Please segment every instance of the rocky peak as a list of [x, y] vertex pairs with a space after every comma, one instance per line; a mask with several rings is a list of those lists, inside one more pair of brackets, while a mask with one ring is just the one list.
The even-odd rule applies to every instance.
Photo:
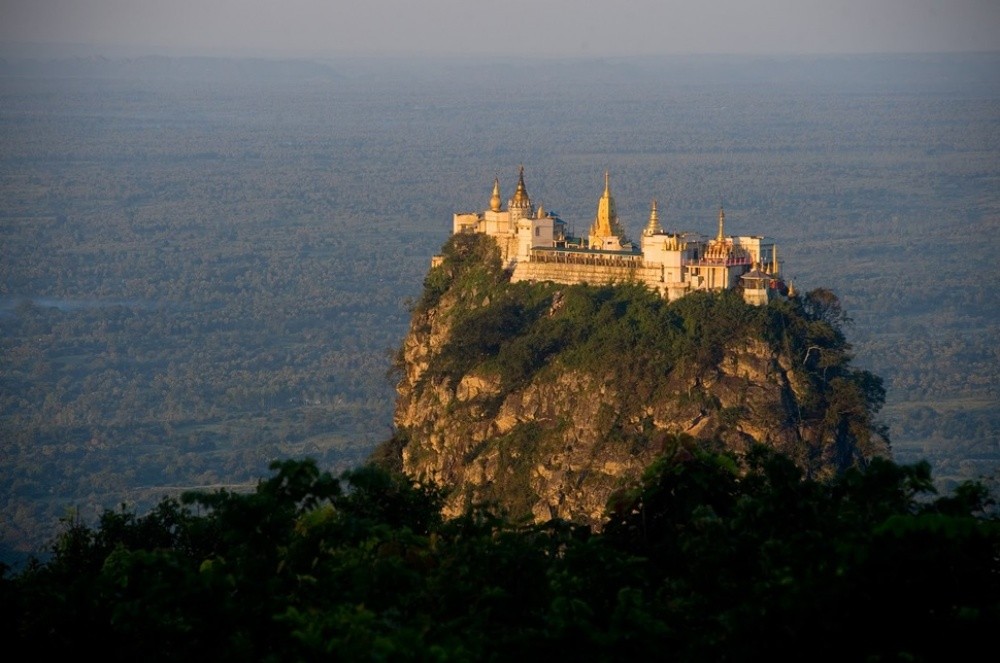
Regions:
[[541, 521], [557, 517], [602, 527], [609, 498], [615, 491], [633, 485], [655, 459], [685, 439], [739, 455], [762, 443], [790, 456], [811, 477], [826, 477], [890, 452], [886, 435], [873, 419], [885, 395], [877, 376], [850, 367], [849, 346], [830, 313], [839, 313], [839, 303], [826, 290], [756, 308], [744, 303], [736, 292], [696, 293], [671, 303], [636, 285], [600, 286], [510, 283], [492, 239], [479, 235], [456, 235], [445, 245], [444, 260], [428, 274], [422, 298], [414, 307], [410, 330], [397, 355], [399, 382], [395, 417], [396, 437], [380, 451], [417, 480], [436, 483], [450, 491], [444, 512], [455, 516], [474, 503], [494, 503], [512, 516]]

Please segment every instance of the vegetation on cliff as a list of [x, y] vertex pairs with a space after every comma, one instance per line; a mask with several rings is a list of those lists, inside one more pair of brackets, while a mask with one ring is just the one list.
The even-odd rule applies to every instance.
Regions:
[[[423, 295], [414, 305], [410, 334], [396, 355], [400, 394], [396, 417], [398, 436], [379, 452], [382, 460], [396, 455], [407, 473], [452, 488], [450, 508], [455, 514], [474, 501], [493, 501], [540, 521], [555, 515], [597, 524], [610, 491], [638, 477], [663, 449], [664, 440], [686, 432], [708, 446], [742, 453], [761, 442], [793, 458], [808, 476], [827, 477], [889, 453], [887, 433], [875, 417], [886, 396], [879, 376], [851, 366], [851, 349], [841, 328], [848, 320], [835, 295], [824, 288], [762, 306], [746, 305], [738, 292], [696, 292], [671, 303], [640, 285], [626, 283], [602, 286], [510, 283], [492, 239], [479, 235], [455, 235], [445, 245], [441, 262], [427, 274]], [[583, 507], [567, 487], [576, 481], [598, 496]]]
[[966, 659], [987, 651], [1000, 616], [1000, 522], [984, 513], [990, 502], [981, 485], [967, 484], [950, 497], [934, 497], [928, 465], [900, 466], [881, 459], [823, 482], [805, 478], [789, 458], [758, 446], [741, 462], [732, 456], [706, 453], [691, 439], [680, 439], [648, 469], [641, 483], [613, 500], [611, 521], [601, 534], [559, 519], [536, 525], [514, 525], [487, 510], [475, 509], [454, 520], [440, 517], [441, 493], [371, 466], [334, 477], [307, 461], [275, 462], [272, 475], [249, 494], [199, 492], [164, 501], [144, 517], [124, 510], [106, 512], [95, 529], [73, 521], [54, 545], [52, 559], [15, 575], [0, 573], [3, 638], [10, 647], [41, 659], [273, 661], [364, 660], [409, 661], [495, 661], [544, 659], [717, 661], [816, 660], [940, 661]]

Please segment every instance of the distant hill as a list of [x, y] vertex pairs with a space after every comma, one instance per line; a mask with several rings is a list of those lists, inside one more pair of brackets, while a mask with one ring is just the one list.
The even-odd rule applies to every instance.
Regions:
[[265, 59], [198, 57], [173, 57], [148, 55], [132, 58], [110, 58], [99, 56], [45, 59], [41, 58], [12, 58], [0, 61], [0, 76], [67, 77], [85, 77], [114, 79], [125, 78], [199, 80], [246, 80], [279, 81], [340, 78], [341, 74], [326, 64], [312, 60], [296, 59]]

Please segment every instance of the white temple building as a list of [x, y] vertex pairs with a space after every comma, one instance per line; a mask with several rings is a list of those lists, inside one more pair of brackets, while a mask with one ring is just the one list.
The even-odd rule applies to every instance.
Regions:
[[481, 212], [455, 213], [453, 219], [453, 233], [482, 233], [494, 238], [499, 246], [504, 267], [512, 271], [511, 281], [550, 281], [569, 284], [578, 283], [603, 284], [621, 282], [643, 282], [671, 301], [695, 290], [740, 289], [747, 302], [765, 305], [771, 298], [789, 293], [783, 281], [774, 240], [763, 236], [726, 236], [724, 209], [719, 210], [717, 235], [710, 239], [695, 233], [666, 232], [660, 225], [656, 200], [652, 202], [649, 219], [637, 248], [626, 238], [611, 191], [609, 174], [605, 173], [604, 190], [597, 204], [597, 210], [586, 237], [567, 236], [565, 221], [533, 204], [525, 186], [523, 166], [513, 195], [503, 207], [499, 179], [495, 179], [488, 209]]

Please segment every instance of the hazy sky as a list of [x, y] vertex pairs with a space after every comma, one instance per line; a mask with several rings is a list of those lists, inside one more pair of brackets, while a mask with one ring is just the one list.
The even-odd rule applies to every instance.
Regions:
[[57, 42], [90, 45], [112, 52], [176, 54], [285, 56], [340, 54], [454, 54], [594, 56], [689, 53], [824, 53], [1000, 51], [1000, 0], [490, 0], [152, 0], [0, 0], [0, 44], [6, 47], [22, 42]]

